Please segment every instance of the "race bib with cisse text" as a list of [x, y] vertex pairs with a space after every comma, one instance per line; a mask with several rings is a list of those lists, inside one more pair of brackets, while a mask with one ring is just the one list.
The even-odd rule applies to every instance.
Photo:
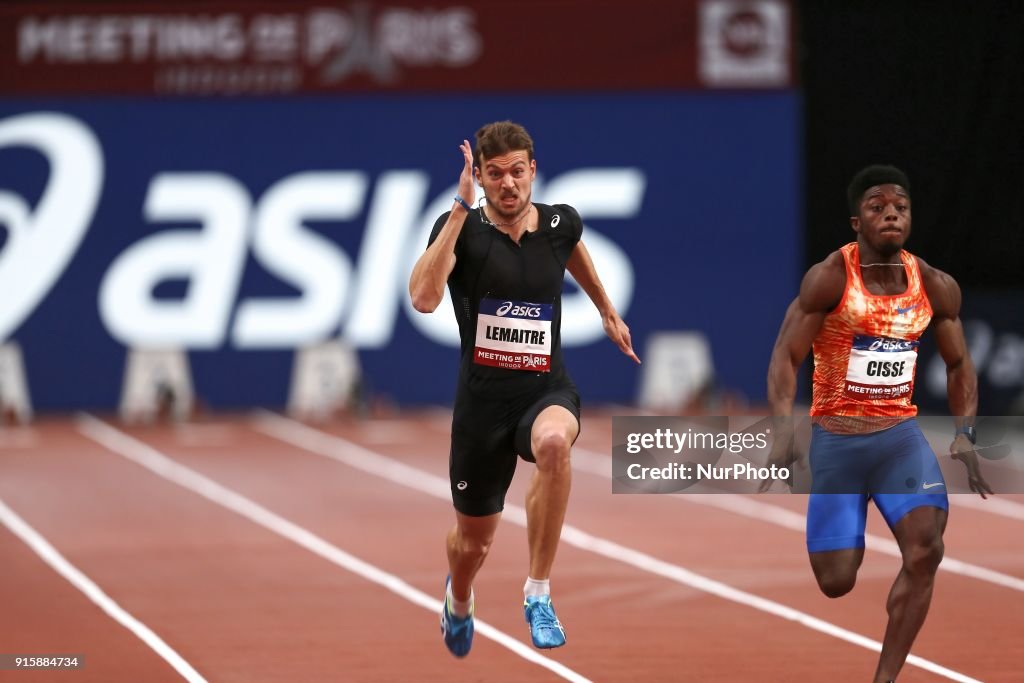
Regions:
[[907, 395], [911, 392], [917, 353], [918, 342], [884, 337], [877, 337], [865, 335], [855, 335], [850, 354], [845, 386], [846, 395], [857, 398], [881, 399], [896, 398]]

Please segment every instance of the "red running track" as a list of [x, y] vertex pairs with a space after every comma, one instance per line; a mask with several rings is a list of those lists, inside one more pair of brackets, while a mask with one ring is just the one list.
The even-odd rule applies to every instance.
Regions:
[[[433, 605], [440, 598], [446, 566], [442, 538], [454, 518], [446, 496], [448, 419], [445, 413], [423, 413], [401, 419], [341, 422], [313, 430], [273, 417], [243, 416], [191, 425], [123, 428], [117, 424], [55, 420], [0, 432], [0, 500], [123, 610], [147, 628], [192, 670], [208, 681], [542, 681], [574, 676], [597, 681], [723, 681], [870, 680], [877, 656], [869, 649], [747, 604], [751, 595], [818, 620], [829, 628], [880, 640], [885, 624], [884, 600], [898, 567], [898, 559], [869, 550], [853, 594], [830, 601], [816, 590], [800, 532], [757, 518], [699, 504], [691, 496], [613, 495], [609, 478], [593, 468], [575, 471], [568, 525], [552, 579], [554, 598], [568, 635], [567, 647], [538, 654], [567, 668], [560, 674], [479, 633], [470, 657], [456, 661], [442, 646]], [[2, 681], [181, 681], [173, 665], [59, 574], [6, 526], [1, 526], [0, 654], [84, 654], [85, 667], [75, 671], [0, 671]], [[969, 679], [1006, 682], [1024, 680], [1024, 590], [944, 571], [914, 654]], [[516, 475], [498, 538], [476, 585], [478, 617], [532, 654], [520, 596], [527, 567], [525, 529], [516, 522], [530, 471], [524, 464]], [[954, 505], [946, 538], [947, 556], [1024, 583], [1024, 520]], [[593, 416], [585, 419], [579, 452], [610, 453], [609, 417]], [[751, 498], [801, 515], [805, 499], [777, 494]], [[900, 681], [958, 680], [908, 664]], [[704, 579], [738, 593], [732, 600], [700, 589]], [[868, 531], [887, 538], [889, 533], [875, 512]], [[125, 456], [148, 459], [160, 474]], [[579, 546], [599, 542], [600, 553]], [[379, 583], [394, 580], [397, 593]]]

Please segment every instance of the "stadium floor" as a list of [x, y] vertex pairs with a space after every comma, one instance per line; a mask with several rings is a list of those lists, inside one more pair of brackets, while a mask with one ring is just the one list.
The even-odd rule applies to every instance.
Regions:
[[[491, 555], [476, 583], [478, 629], [473, 651], [464, 661], [451, 658], [440, 640], [438, 614], [446, 565], [442, 538], [453, 521], [447, 479], [449, 413], [429, 410], [397, 418], [304, 425], [270, 413], [216, 417], [189, 424], [127, 427], [99, 416], [50, 419], [0, 431], [0, 606], [0, 654], [84, 654], [84, 666], [76, 671], [0, 671], [0, 681], [294, 681], [680, 681], [870, 681], [886, 619], [885, 599], [900, 562], [878, 512], [870, 513], [868, 548], [855, 590], [843, 599], [829, 600], [817, 592], [800, 530], [806, 499], [791, 495], [611, 495], [611, 414], [587, 413], [574, 455], [573, 492], [552, 583], [554, 601], [567, 632], [567, 646], [545, 653], [532, 649], [520, 606], [527, 562], [522, 504], [530, 467], [520, 465]], [[931, 611], [900, 681], [1019, 681], [1024, 653], [1024, 495], [980, 499], [953, 495], [945, 552]]]

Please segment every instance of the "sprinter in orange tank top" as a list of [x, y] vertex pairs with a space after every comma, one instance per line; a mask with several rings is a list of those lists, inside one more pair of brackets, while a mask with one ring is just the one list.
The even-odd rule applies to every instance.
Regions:
[[768, 398], [780, 425], [768, 465], [789, 466], [793, 460], [791, 417], [798, 369], [813, 347], [814, 363], [810, 460], [812, 483], [807, 519], [807, 544], [812, 568], [822, 593], [834, 599], [852, 590], [864, 551], [864, 532], [868, 500], [873, 500], [888, 523], [902, 551], [903, 563], [886, 602], [889, 617], [874, 682], [894, 681], [928, 612], [936, 572], [942, 557], [948, 502], [937, 461], [914, 418], [918, 410], [911, 402], [919, 337], [930, 324], [947, 371], [948, 398], [956, 427], [951, 453], [966, 466], [970, 489], [982, 495], [993, 492], [981, 474], [973, 447], [977, 396], [976, 372], [969, 356], [959, 316], [961, 293], [955, 280], [903, 249], [911, 229], [911, 204], [907, 176], [892, 166], [870, 166], [857, 173], [848, 189], [851, 225], [858, 238], [809, 269], [802, 282], [798, 298], [789, 306], [772, 355], [768, 375]]

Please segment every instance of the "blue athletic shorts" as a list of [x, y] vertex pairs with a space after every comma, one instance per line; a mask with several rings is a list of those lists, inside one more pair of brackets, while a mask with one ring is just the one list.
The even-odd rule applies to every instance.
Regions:
[[852, 548], [863, 548], [868, 500], [873, 500], [891, 528], [913, 508], [928, 506], [948, 510], [946, 487], [935, 455], [914, 419], [908, 419], [891, 428], [867, 434], [835, 434], [813, 424], [809, 458], [812, 478], [807, 517], [807, 546], [810, 553]]

